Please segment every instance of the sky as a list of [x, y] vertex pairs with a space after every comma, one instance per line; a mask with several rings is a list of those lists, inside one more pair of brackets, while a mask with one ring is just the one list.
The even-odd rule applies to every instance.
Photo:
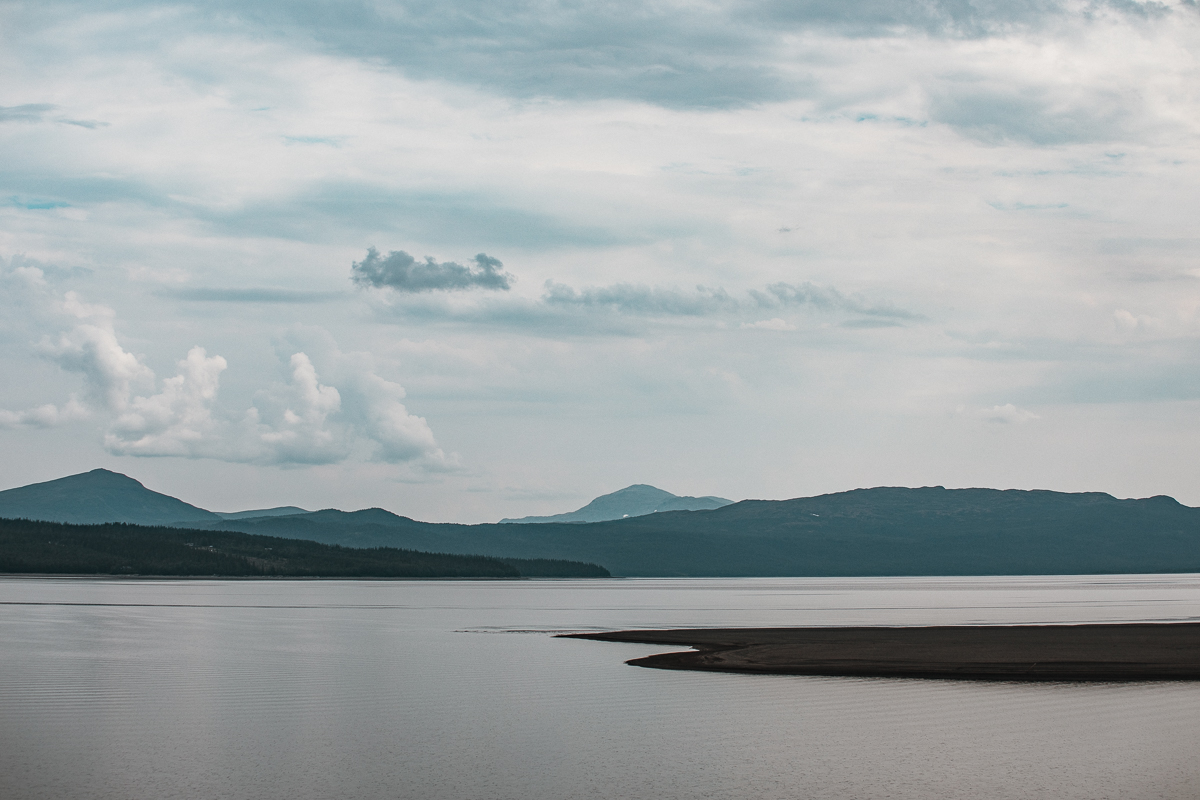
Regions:
[[208, 509], [380, 507], [423, 520], [469, 522], [566, 511], [631, 483], [649, 483], [677, 494], [779, 499], [882, 485], [1105, 491], [1124, 498], [1163, 494], [1200, 506], [1200, 13], [1195, 2], [1012, 0], [656, 2], [449, 2], [266, 0], [185, 4], [135, 0], [0, 0], [0, 489], [104, 467]]

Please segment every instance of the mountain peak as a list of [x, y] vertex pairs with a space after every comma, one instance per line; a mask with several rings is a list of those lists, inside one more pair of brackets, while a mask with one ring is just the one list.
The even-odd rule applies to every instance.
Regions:
[[647, 484], [633, 484], [622, 489], [596, 498], [583, 507], [573, 512], [543, 517], [534, 516], [515, 519], [502, 519], [501, 523], [517, 523], [521, 524], [555, 522], [596, 522], [622, 519], [626, 517], [637, 517], [658, 512], [675, 511], [709, 510], [729, 505], [732, 501], [712, 496], [700, 497], [680, 496]]
[[91, 471], [0, 492], [0, 517], [23, 518], [80, 524], [119, 522], [147, 525], [165, 525], [182, 522], [217, 521], [220, 516], [167, 495], [147, 489], [142, 483], [126, 475], [99, 467]]
[[[116, 485], [126, 484], [144, 488], [144, 484], [131, 477], [124, 474], [103, 468], [97, 468], [87, 472], [58, 479], [58, 481], [74, 481], [81, 482], [86, 479], [95, 482], [104, 482]], [[50, 481], [46, 483], [53, 483], [56, 481]]]

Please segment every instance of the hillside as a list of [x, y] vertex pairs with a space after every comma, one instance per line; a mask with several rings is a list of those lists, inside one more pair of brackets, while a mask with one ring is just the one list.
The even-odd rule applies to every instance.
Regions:
[[570, 523], [463, 525], [424, 523], [376, 509], [354, 512], [325, 511], [307, 515], [219, 523], [224, 527], [361, 547], [385, 545], [459, 553], [571, 559], [604, 564], [613, 574], [629, 576], [817, 576], [1144, 573], [1200, 571], [1200, 509], [1183, 506], [1167, 496], [1123, 501], [1106, 494], [1008, 490], [881, 487], [784, 501], [745, 501], [710, 511], [672, 512], [591, 524]]
[[217, 516], [223, 519], [244, 519], [256, 517], [283, 516], [298, 514], [312, 513], [305, 509], [294, 506], [285, 506], [266, 509], [259, 509], [234, 512], [212, 512]]
[[732, 502], [722, 498], [710, 496], [702, 497], [678, 496], [650, 485], [636, 484], [612, 493], [598, 497], [576, 511], [548, 516], [531, 516], [513, 519], [502, 519], [501, 524], [527, 524], [557, 522], [573, 522], [580, 523], [606, 521], [647, 515], [658, 512], [675, 511], [710, 510], [728, 505]]
[[385, 547], [461, 555], [588, 562], [626, 576], [840, 576], [1200, 572], [1200, 509], [1186, 507], [1168, 497], [1120, 500], [1106, 494], [1008, 490], [881, 487], [780, 501], [750, 500], [706, 510], [664, 511], [659, 505], [675, 496], [641, 484], [592, 501], [592, 513], [608, 514], [640, 496], [651, 510], [644, 514], [600, 522], [554, 521], [526, 524], [457, 525], [420, 522], [382, 509], [305, 511], [292, 507], [218, 515], [147, 489], [135, 480], [102, 469], [56, 481], [0, 492], [0, 515], [93, 522], [156, 520], [153, 524], [299, 539], [354, 548]]
[[608, 572], [595, 565], [561, 561], [500, 559], [469, 555], [450, 555], [391, 548], [348, 548], [300, 539], [286, 539], [226, 531], [209, 531], [118, 524], [76, 525], [40, 521], [0, 519], [0, 573], [208, 576], [428, 578], [608, 577]]
[[0, 492], [0, 517], [37, 519], [80, 524], [119, 522], [147, 525], [220, 521], [220, 516], [167, 495], [150, 490], [133, 478], [104, 469], [96, 469], [89, 472], [7, 490]]

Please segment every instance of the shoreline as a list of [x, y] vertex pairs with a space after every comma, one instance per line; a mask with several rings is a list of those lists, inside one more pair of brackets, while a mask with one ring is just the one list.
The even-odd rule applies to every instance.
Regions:
[[559, 635], [564, 638], [630, 643], [686, 646], [694, 649], [633, 658], [625, 663], [655, 669], [850, 677], [890, 677], [1001, 681], [1127, 681], [1200, 680], [1200, 623], [1108, 623], [1104, 624], [893, 627], [753, 628], [639, 630]]
[[200, 575], [77, 573], [0, 573], [0, 580], [13, 579], [81, 579], [134, 581], [142, 580], [153, 581], [171, 580], [222, 581], [431, 581], [478, 581], [501, 582], [524, 581], [547, 581], [614, 580], [614, 578], [592, 577], [518, 576], [513, 577], [467, 576], [422, 577], [404, 576], [329, 576], [255, 575]]

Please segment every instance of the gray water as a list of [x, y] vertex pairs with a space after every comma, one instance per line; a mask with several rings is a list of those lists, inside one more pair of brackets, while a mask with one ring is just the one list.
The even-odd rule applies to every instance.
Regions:
[[29, 798], [523, 798], [921, 798], [1194, 798], [1200, 796], [1200, 683], [1035, 684], [737, 675], [659, 671], [626, 666], [624, 660], [669, 648], [552, 638], [552, 632], [644, 627], [1083, 622], [1200, 619], [1200, 575], [1045, 578], [783, 579], [465, 582], [317, 581], [178, 581], [0, 579], [0, 798]]

